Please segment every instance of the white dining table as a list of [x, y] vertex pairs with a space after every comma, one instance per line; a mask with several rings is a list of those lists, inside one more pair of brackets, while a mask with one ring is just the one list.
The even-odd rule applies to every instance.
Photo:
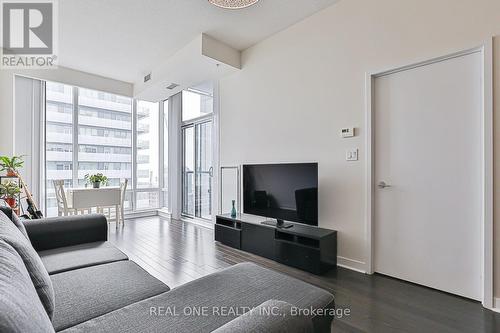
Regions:
[[123, 212], [119, 212], [120, 208], [122, 211], [124, 207], [120, 207], [121, 203], [121, 192], [120, 187], [103, 187], [99, 188], [70, 188], [66, 190], [66, 197], [68, 206], [78, 211], [79, 210], [90, 209], [96, 207], [115, 207], [116, 211], [116, 224], [120, 223], [120, 216], [123, 216]]

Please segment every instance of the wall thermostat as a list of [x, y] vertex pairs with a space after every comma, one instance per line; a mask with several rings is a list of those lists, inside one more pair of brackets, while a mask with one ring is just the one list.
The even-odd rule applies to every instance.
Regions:
[[350, 128], [342, 128], [340, 134], [342, 138], [354, 137], [354, 128], [352, 127], [348, 127]]

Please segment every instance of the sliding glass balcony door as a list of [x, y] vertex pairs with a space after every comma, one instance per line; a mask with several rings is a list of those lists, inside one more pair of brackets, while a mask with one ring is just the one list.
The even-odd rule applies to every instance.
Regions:
[[212, 158], [212, 120], [203, 120], [182, 127], [183, 156], [182, 177], [182, 214], [186, 216], [200, 218], [210, 220], [212, 213], [212, 179], [213, 175]]
[[183, 149], [182, 185], [182, 214], [188, 216], [195, 216], [195, 148], [195, 128], [193, 124], [182, 129]]
[[196, 125], [197, 140], [196, 145], [197, 149], [196, 150], [197, 155], [196, 158], [196, 171], [195, 175], [197, 178], [195, 183], [198, 190], [196, 192], [197, 197], [195, 201], [198, 212], [197, 216], [206, 219], [211, 219], [212, 211], [212, 179], [213, 175], [212, 156], [212, 121], [208, 121]]

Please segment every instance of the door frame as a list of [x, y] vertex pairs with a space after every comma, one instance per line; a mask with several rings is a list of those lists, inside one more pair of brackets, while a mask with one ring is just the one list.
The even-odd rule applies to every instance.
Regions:
[[481, 279], [482, 301], [483, 306], [487, 308], [493, 308], [493, 90], [493, 76], [492, 39], [491, 37], [478, 46], [428, 60], [414, 62], [409, 65], [400, 66], [378, 71], [367, 72], [365, 78], [365, 104], [366, 148], [365, 157], [366, 161], [365, 190], [365, 235], [366, 239], [365, 266], [366, 273], [374, 274], [374, 242], [373, 235], [375, 186], [374, 181], [374, 161], [375, 157], [374, 144], [375, 129], [373, 108], [374, 102], [373, 90], [375, 78], [431, 64], [474, 53], [480, 52], [482, 56], [482, 73], [483, 79], [482, 86], [483, 92], [481, 114], [481, 164], [482, 182], [481, 186], [482, 200], [481, 233]]
[[[198, 139], [198, 126], [203, 124], [210, 123], [212, 124], [212, 129], [213, 131], [213, 118], [211, 113], [210, 115], [199, 117], [189, 121], [186, 121], [181, 127], [180, 133], [181, 135], [181, 173], [183, 174], [185, 169], [185, 144], [183, 136], [183, 131], [188, 128], [192, 127], [194, 131], [194, 170], [193, 172], [195, 192], [194, 195], [195, 196], [194, 203], [194, 215], [190, 215], [183, 212], [184, 196], [184, 190], [185, 180], [183, 175], [181, 177], [181, 208], [180, 212], [182, 217], [192, 219], [199, 219], [203, 221], [211, 221], [212, 218], [208, 219], [201, 217], [196, 216], [198, 207], [197, 208], [198, 192], [197, 183], [198, 177], [197, 164], [198, 160], [196, 148], [198, 143], [197, 141]], [[212, 207], [212, 216], [213, 214], [213, 199], [212, 201], [214, 184], [213, 183], [213, 176], [211, 176], [212, 180], [212, 185], [211, 183], [212, 190], [210, 204]], [[214, 169], [213, 165], [211, 169]], [[213, 134], [212, 139], [213, 141]], [[212, 147], [213, 149], [213, 142]]]

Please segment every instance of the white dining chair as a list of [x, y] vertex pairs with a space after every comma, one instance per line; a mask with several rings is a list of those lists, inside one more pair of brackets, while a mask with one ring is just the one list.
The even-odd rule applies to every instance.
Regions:
[[[124, 205], [127, 187], [128, 185], [128, 179], [124, 179], [124, 180], [125, 181], [120, 183], [120, 203], [116, 212], [115, 216], [117, 225], [120, 223], [124, 224]], [[108, 219], [111, 219], [111, 212], [114, 207], [115, 209], [115, 206], [111, 206], [107, 207], [98, 207], [98, 212], [105, 215]]]
[[74, 215], [78, 214], [76, 210], [68, 206], [66, 195], [64, 188], [64, 180], [53, 180], [53, 184], [54, 186], [57, 204], [58, 214], [58, 216], [63, 216]]
[[125, 179], [123, 183], [120, 184], [120, 208], [119, 206], [120, 212], [120, 221], [123, 225], [125, 220], [124, 215], [124, 205], [127, 187], [128, 183], [128, 179]]

